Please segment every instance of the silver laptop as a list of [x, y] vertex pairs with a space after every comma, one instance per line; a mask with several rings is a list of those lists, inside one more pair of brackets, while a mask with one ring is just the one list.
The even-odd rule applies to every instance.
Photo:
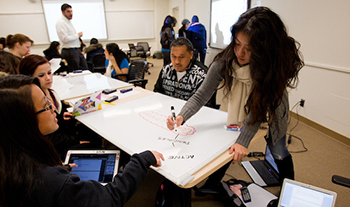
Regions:
[[269, 148], [268, 145], [266, 147], [264, 160], [244, 161], [242, 163], [243, 166], [253, 181], [260, 186], [264, 187], [265, 186], [273, 186], [280, 185], [279, 180], [279, 174], [277, 166]]
[[120, 150], [68, 150], [65, 162], [66, 164], [70, 163], [74, 163], [79, 167], [73, 167], [71, 172], [78, 175], [82, 181], [94, 180], [103, 184], [106, 183], [111, 182], [113, 178], [118, 172], [119, 159], [120, 155]]
[[317, 187], [296, 181], [288, 179], [284, 179], [283, 185], [281, 190], [280, 197], [278, 205], [280, 207], [301, 207], [299, 206], [306, 207], [334, 207], [337, 195], [337, 193]]

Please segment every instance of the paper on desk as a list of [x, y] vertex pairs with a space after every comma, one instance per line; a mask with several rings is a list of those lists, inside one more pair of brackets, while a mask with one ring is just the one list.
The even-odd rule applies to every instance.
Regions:
[[[251, 184], [247, 186], [248, 189], [251, 197], [251, 201], [252, 202], [244, 203], [247, 207], [266, 207], [269, 202], [273, 199], [276, 199], [277, 197], [269, 192], [263, 188], [259, 186], [254, 183]], [[243, 199], [241, 195], [241, 199], [243, 202]]]
[[61, 58], [54, 58], [49, 61], [51, 65], [51, 69], [52, 73], [55, 73], [60, 67]]
[[78, 76], [91, 74], [92, 73], [88, 70], [84, 70], [80, 73], [76, 73], [72, 72], [68, 74], [69, 77], [73, 77]]
[[60, 94], [64, 94], [66, 90], [72, 88], [74, 85], [67, 82], [66, 78], [63, 78], [59, 76], [53, 76], [53, 83], [52, 88], [54, 88], [57, 93]]
[[95, 111], [100, 110], [102, 109], [101, 102], [102, 104], [101, 97], [101, 92], [97, 92], [87, 97], [81, 99], [74, 104], [73, 109], [73, 115], [76, 116], [77, 116]]

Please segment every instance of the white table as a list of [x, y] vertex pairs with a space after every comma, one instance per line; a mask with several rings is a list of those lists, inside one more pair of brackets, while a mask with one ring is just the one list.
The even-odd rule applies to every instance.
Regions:
[[[166, 157], [162, 167], [153, 169], [157, 171], [171, 181], [183, 187], [194, 178], [194, 174], [209, 163], [219, 156], [226, 153], [229, 147], [234, 143], [240, 132], [228, 131], [223, 127], [226, 122], [227, 113], [225, 112], [204, 107], [183, 126], [179, 128], [178, 132], [171, 131], [167, 129], [165, 122], [166, 117], [170, 114], [170, 108], [173, 104], [177, 113], [181, 109], [185, 102], [171, 97], [155, 93], [147, 96], [112, 106], [102, 110], [76, 117], [80, 121], [109, 141], [123, 150], [130, 154], [141, 152], [145, 150], [156, 150], [160, 152]], [[175, 139], [176, 134], [180, 135]]]
[[52, 88], [57, 92], [61, 100], [69, 99], [82, 96], [86, 96], [100, 90], [117, 88], [117, 89], [129, 86], [131, 86], [131, 84], [122, 81], [107, 77], [98, 73], [92, 73], [92, 74], [70, 77], [66, 77], [54, 76]]

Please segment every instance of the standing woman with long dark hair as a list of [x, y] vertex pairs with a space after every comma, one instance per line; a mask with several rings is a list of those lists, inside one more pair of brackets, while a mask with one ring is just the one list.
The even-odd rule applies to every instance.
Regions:
[[[221, 52], [215, 58], [208, 70], [207, 76], [203, 83], [194, 96], [189, 99], [176, 118], [176, 123], [180, 125], [192, 116], [206, 103], [222, 81], [226, 98], [228, 99], [228, 110], [227, 125], [238, 125], [243, 127], [241, 132], [235, 143], [229, 150], [230, 154], [234, 152], [233, 163], [240, 160], [248, 154], [247, 148], [262, 122], [268, 122], [269, 128], [265, 138], [275, 160], [280, 174], [280, 182], [285, 178], [294, 179], [294, 171], [292, 158], [286, 146], [286, 135], [288, 124], [289, 104], [287, 88], [295, 88], [298, 80], [298, 73], [304, 64], [299, 50], [300, 44], [287, 34], [286, 28], [278, 15], [266, 7], [255, 7], [242, 14], [232, 28], [232, 42]], [[230, 163], [210, 176], [205, 186], [210, 188], [221, 180]], [[170, 117], [167, 118], [168, 128], [173, 129], [174, 123]]]
[[106, 45], [106, 48], [104, 52], [105, 56], [109, 61], [109, 63], [106, 69], [106, 73], [105, 74], [106, 76], [115, 78], [123, 81], [127, 81], [127, 78], [122, 76], [115, 76], [118, 74], [127, 74], [129, 69], [129, 60], [127, 56], [124, 52], [120, 50], [118, 45], [115, 43], [110, 43]]
[[160, 42], [162, 46], [162, 49], [161, 49], [163, 57], [163, 66], [165, 66], [171, 63], [170, 54], [170, 47], [171, 43], [175, 38], [175, 33], [173, 29], [174, 23], [174, 19], [172, 16], [168, 15], [165, 19], [163, 25], [161, 29], [160, 36]]

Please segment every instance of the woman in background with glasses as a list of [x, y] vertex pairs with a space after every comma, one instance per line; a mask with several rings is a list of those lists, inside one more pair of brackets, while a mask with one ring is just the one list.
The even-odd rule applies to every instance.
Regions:
[[95, 181], [81, 181], [77, 175], [70, 173], [63, 168], [58, 155], [54, 149], [52, 143], [44, 136], [53, 132], [58, 129], [56, 115], [53, 111], [55, 108], [40, 88], [40, 83], [36, 78], [20, 75], [10, 75], [6, 77], [0, 77], [0, 189], [0, 206], [94, 206], [123, 206], [135, 192], [148, 173], [149, 165], [160, 166], [163, 155], [155, 151], [145, 151], [139, 154], [134, 154], [125, 168], [122, 174], [118, 174], [114, 177], [113, 181], [104, 186]]

